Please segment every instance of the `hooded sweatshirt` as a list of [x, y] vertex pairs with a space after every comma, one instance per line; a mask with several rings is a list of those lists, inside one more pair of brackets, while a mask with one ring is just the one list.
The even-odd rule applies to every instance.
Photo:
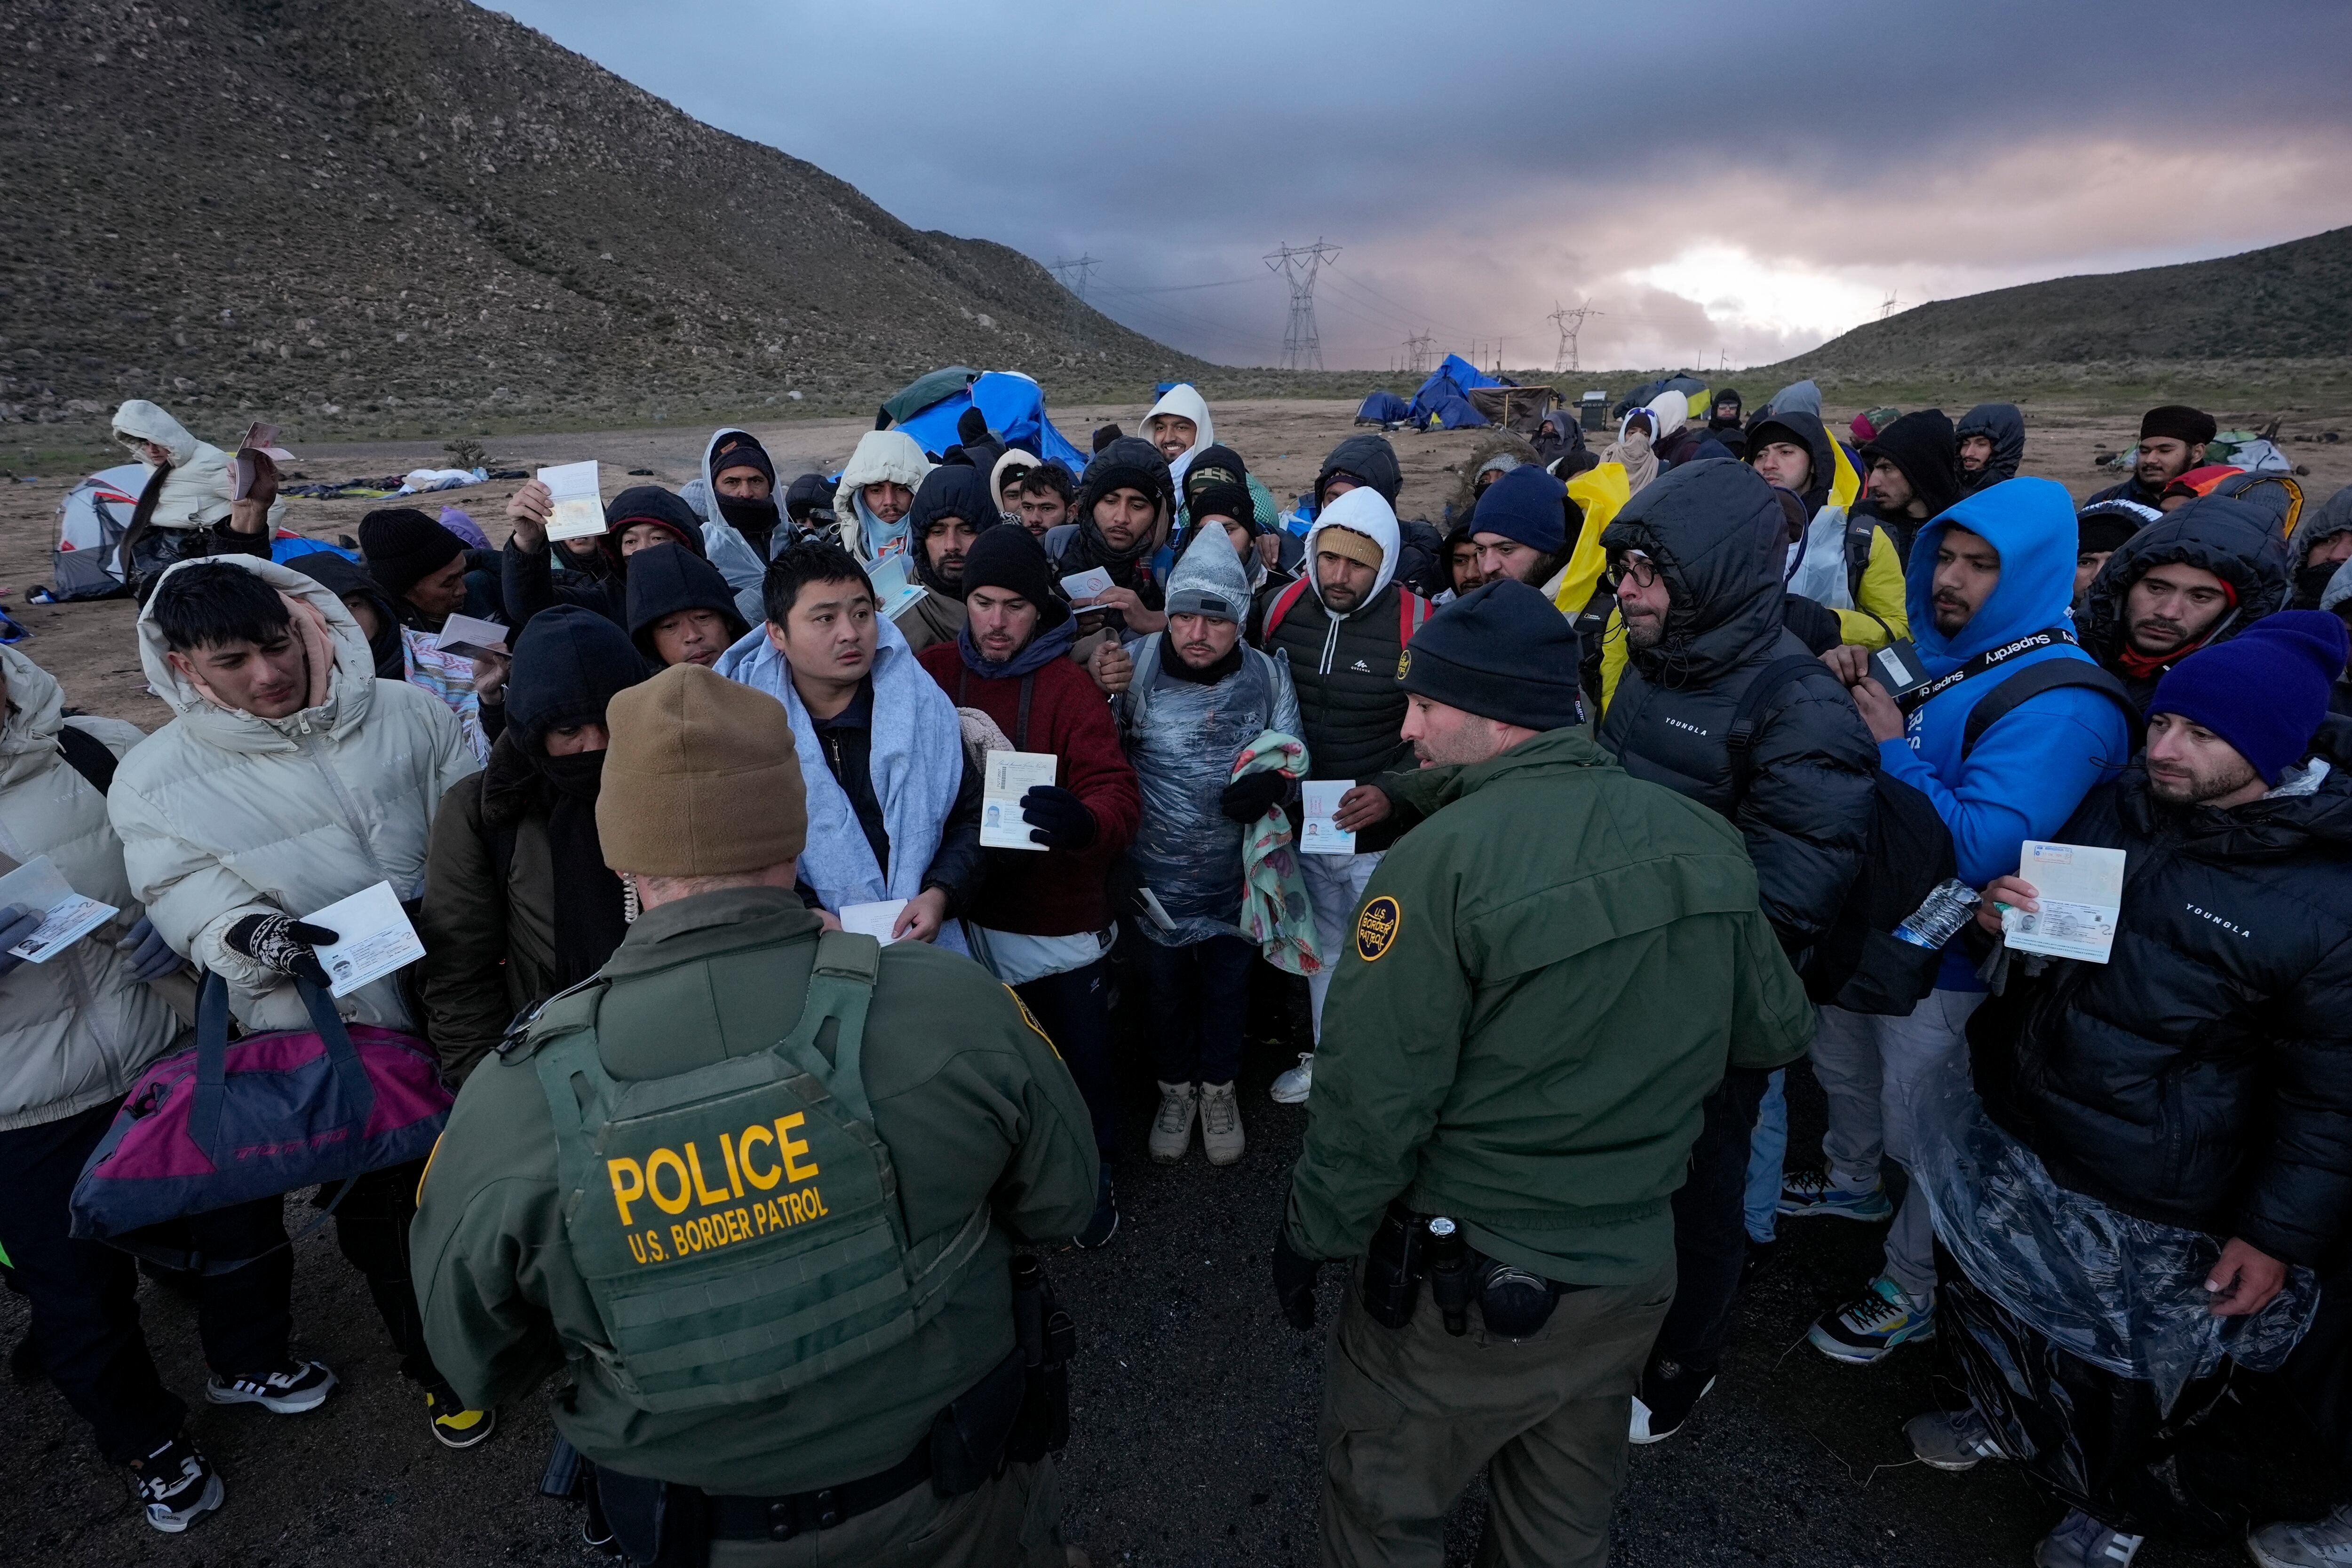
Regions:
[[1163, 413], [1191, 420], [1197, 429], [1192, 444], [1169, 463], [1171, 484], [1181, 489], [1184, 476], [1194, 456], [1216, 443], [1209, 408], [1197, 390], [1189, 383], [1179, 383], [1160, 397], [1146, 415], [1140, 427], [1147, 440], [1152, 437], [1151, 419]]
[[1987, 436], [1992, 441], [1992, 455], [1983, 467], [1971, 473], [1955, 466], [1955, 477], [1961, 494], [1971, 494], [2017, 476], [2026, 441], [2022, 412], [2014, 404], [1988, 402], [1976, 405], [1964, 415], [1954, 429], [1956, 444], [1975, 436]]
[[[216, 446], [199, 442], [175, 417], [150, 401], [133, 398], [120, 405], [111, 422], [114, 434], [145, 466], [151, 483], [156, 469], [139, 450], [140, 442], [152, 443], [168, 449], [171, 463], [151, 519], [155, 528], [183, 529], [225, 522], [230, 514], [233, 482], [228, 455]], [[268, 520], [273, 528], [282, 520], [285, 501], [281, 498], [271, 507]]]
[[[1148, 609], [1160, 608], [1163, 578], [1152, 559], [1168, 541], [1175, 507], [1175, 494], [1167, 464], [1154, 444], [1139, 437], [1121, 437], [1109, 442], [1088, 465], [1079, 482], [1075, 521], [1049, 529], [1043, 543], [1056, 577], [1076, 574], [1098, 567], [1109, 571], [1115, 584], [1134, 591]], [[1157, 521], [1125, 549], [1115, 549], [1102, 534], [1093, 514], [1099, 499], [1122, 487], [1137, 488], [1159, 501]], [[1118, 612], [1088, 612], [1089, 619], [1098, 614], [1125, 636], [1125, 619]]]
[[1654, 449], [1658, 416], [1645, 406], [1628, 413], [1621, 421], [1618, 438], [1601, 454], [1602, 465], [1617, 465], [1624, 470], [1628, 490], [1636, 494], [1658, 476], [1662, 465]]
[[929, 591], [898, 617], [898, 627], [917, 653], [938, 643], [953, 643], [966, 620], [961, 581], [950, 583], [932, 568], [925, 540], [928, 530], [943, 517], [957, 517], [971, 526], [977, 533], [1002, 523], [1002, 515], [989, 496], [986, 479], [977, 468], [958, 463], [935, 467], [925, 478], [908, 514], [909, 575]]
[[656, 548], [633, 555], [626, 587], [626, 632], [642, 656], [657, 668], [661, 661], [653, 641], [653, 629], [662, 620], [688, 609], [705, 609], [721, 615], [728, 623], [727, 644], [739, 641], [751, 625], [740, 612], [740, 601], [716, 566], [688, 550]]
[[[1952, 424], [1938, 408], [1908, 413], [1891, 422], [1864, 445], [1861, 452], [1864, 471], [1881, 457], [1894, 464], [1912, 485], [1915, 497], [1930, 517], [1950, 507], [1962, 494], [1957, 476], [1957, 440]], [[1909, 557], [1906, 537], [1916, 531], [1908, 511], [1890, 515], [1865, 498], [1855, 507], [1878, 521]]]
[[[2198, 498], [2141, 528], [2111, 554], [2086, 592], [2086, 624], [2080, 629], [2085, 650], [2122, 681], [2137, 709], [2144, 713], [2164, 674], [2197, 650], [2225, 642], [2258, 620], [2288, 607], [2291, 590], [2288, 547], [2271, 531], [2267, 517], [2254, 507], [2221, 497]], [[2204, 635], [2155, 663], [2135, 654], [2129, 646], [2126, 607], [2129, 590], [2152, 570], [2175, 563], [2208, 571], [2223, 580], [2234, 601]]]
[[[133, 892], [172, 948], [227, 979], [232, 1014], [249, 1030], [308, 1029], [308, 1014], [289, 979], [228, 948], [226, 933], [249, 914], [306, 915], [383, 881], [404, 901], [421, 893], [430, 819], [447, 789], [479, 767], [449, 708], [415, 685], [376, 679], [372, 653], [339, 597], [320, 582], [263, 559], [236, 556], [178, 563], [166, 571], [252, 570], [296, 604], [298, 635], [319, 638], [329, 658], [322, 698], [286, 718], [268, 719], [213, 704], [173, 667], [149, 605], [137, 621], [142, 670], [177, 716], [122, 761], [108, 801]], [[346, 1019], [413, 1029], [397, 977], [386, 977], [337, 1000]]]
[[[2060, 659], [2090, 661], [2088, 653], [2059, 642], [2014, 655], [1941, 692], [1908, 713], [1905, 737], [1878, 746], [1882, 768], [1927, 796], [1953, 838], [1959, 880], [1975, 888], [2016, 870], [2023, 841], [2052, 838], [2092, 787], [2123, 767], [2134, 751], [2134, 737], [2124, 716], [2106, 696], [2082, 687], [2059, 687], [2031, 697], [1990, 726], [1963, 759], [1965, 722], [1979, 699], [2028, 664]], [[1981, 654], [2034, 632], [2069, 625], [2077, 538], [2074, 502], [2064, 487], [2050, 480], [2019, 477], [1966, 498], [1922, 527], [1907, 576], [1912, 638], [1931, 679], [1945, 676]], [[1997, 549], [2002, 566], [1994, 588], [1966, 624], [1949, 635], [1937, 629], [1932, 583], [1941, 538], [1954, 525], [1978, 534]], [[1938, 988], [1977, 991], [1972, 966], [1956, 946], [1948, 952]]]
[[1810, 453], [1811, 473], [1802, 498], [1809, 519], [1803, 539], [1790, 556], [1787, 590], [1836, 612], [1841, 642], [1875, 649], [1909, 634], [1901, 551], [1885, 529], [1874, 524], [1857, 584], [1849, 537], [1852, 509], [1860, 489], [1860, 477], [1817, 414], [1800, 410], [1760, 417], [1748, 430], [1749, 461], [1772, 441], [1794, 441]]
[[554, 570], [555, 558], [565, 546], [552, 542], [535, 553], [524, 553], [510, 537], [501, 555], [502, 595], [510, 626], [518, 638], [534, 614], [559, 602], [582, 605], [621, 625], [626, 622], [628, 557], [620, 550], [621, 537], [630, 528], [644, 522], [658, 525], [681, 547], [699, 557], [706, 554], [703, 522], [682, 497], [657, 486], [635, 486], [617, 494], [604, 507], [607, 531], [599, 539], [594, 570], [569, 570], [559, 577]]
[[[739, 500], [719, 496], [712, 459], [721, 444], [735, 437], [765, 450], [750, 434], [736, 427], [724, 427], [713, 433], [703, 453], [700, 477], [680, 492], [680, 497], [701, 518], [704, 552], [735, 593], [735, 612], [749, 624], [762, 616], [761, 590], [767, 561], [790, 541], [793, 529], [782, 515], [782, 491], [771, 474], [771, 495], [763, 501]], [[728, 466], [748, 465], [738, 461]]]
[[2310, 564], [2312, 555], [2318, 546], [2352, 531], [2352, 484], [2338, 489], [2291, 538], [2296, 569], [2294, 603], [2296, 608], [2334, 608], [2322, 602], [2322, 596], [2330, 589], [2342, 563], [2325, 562], [2315, 567]]
[[871, 431], [862, 435], [837, 483], [834, 503], [842, 543], [853, 557], [866, 565], [908, 548], [908, 517], [887, 524], [866, 507], [861, 490], [870, 485], [891, 481], [917, 491], [932, 466], [920, 445], [903, 430]]

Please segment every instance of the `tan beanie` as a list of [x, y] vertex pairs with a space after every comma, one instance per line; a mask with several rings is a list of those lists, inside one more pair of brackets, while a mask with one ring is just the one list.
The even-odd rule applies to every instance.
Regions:
[[1338, 524], [1330, 524], [1317, 531], [1314, 547], [1317, 553], [1328, 552], [1378, 570], [1383, 562], [1383, 552], [1379, 543], [1369, 536]]
[[606, 862], [613, 870], [651, 876], [713, 876], [758, 871], [801, 855], [807, 839], [804, 787], [788, 714], [775, 697], [684, 662], [613, 696], [606, 706], [611, 746], [604, 761], [596, 810], [598, 832]]

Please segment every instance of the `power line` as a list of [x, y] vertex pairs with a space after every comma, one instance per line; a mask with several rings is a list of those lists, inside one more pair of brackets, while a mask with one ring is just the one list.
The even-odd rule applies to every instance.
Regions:
[[1580, 370], [1578, 341], [1581, 325], [1588, 317], [1606, 314], [1591, 308], [1588, 300], [1572, 310], [1556, 305], [1555, 310], [1547, 319], [1559, 329], [1559, 342], [1555, 369], [1556, 372], [1571, 372]]
[[1291, 370], [1310, 369], [1320, 371], [1324, 369], [1314, 312], [1313, 291], [1317, 274], [1327, 260], [1339, 253], [1339, 247], [1330, 246], [1319, 237], [1313, 246], [1294, 247], [1285, 242], [1276, 252], [1262, 257], [1270, 270], [1280, 272], [1289, 287], [1291, 303], [1284, 343], [1285, 369]]
[[[1087, 284], [1094, 267], [1100, 263], [1088, 253], [1073, 262], [1058, 258], [1052, 268], [1072, 298], [1066, 300], [1066, 329], [1082, 351], [1087, 348], [1086, 298]], [[1073, 271], [1076, 275], [1075, 286], [1070, 280]]]

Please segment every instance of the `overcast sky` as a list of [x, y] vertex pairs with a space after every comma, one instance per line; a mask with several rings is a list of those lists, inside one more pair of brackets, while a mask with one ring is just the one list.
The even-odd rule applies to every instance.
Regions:
[[1559, 343], [1549, 312], [1590, 301], [1580, 346], [1586, 367], [1770, 362], [1875, 317], [1890, 292], [1904, 306], [2034, 279], [2226, 255], [2352, 223], [2352, 6], [2340, 0], [2273, 0], [2220, 11], [2171, 0], [1977, 0], [1964, 7], [1822, 1], [1767, 6], [1548, 0], [1196, 0], [1153, 5], [1055, 0], [501, 0], [517, 18], [710, 123], [815, 162], [917, 227], [1001, 241], [1044, 261], [1096, 256], [1089, 299], [1137, 329], [1223, 363], [1280, 363], [1289, 297], [1261, 258], [1282, 244], [1339, 246], [1313, 297], [1327, 367], [1386, 369], [1423, 329], [1436, 349], [1549, 369]]

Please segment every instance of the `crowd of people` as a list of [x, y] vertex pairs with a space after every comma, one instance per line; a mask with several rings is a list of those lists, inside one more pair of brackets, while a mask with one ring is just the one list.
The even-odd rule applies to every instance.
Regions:
[[[115, 920], [40, 956], [44, 906], [0, 908], [0, 1244], [32, 1318], [16, 1365], [47, 1377], [169, 1533], [225, 1502], [138, 1328], [140, 1270], [194, 1300], [210, 1400], [296, 1416], [329, 1399], [335, 1372], [296, 1353], [283, 1198], [205, 1207], [110, 1246], [84, 1223], [78, 1196], [146, 1073], [219, 1006], [245, 1038], [314, 1028], [330, 905], [388, 883], [423, 956], [334, 998], [341, 1020], [422, 1041], [456, 1098], [441, 1153], [331, 1181], [312, 1202], [366, 1283], [435, 1438], [464, 1450], [551, 1375], [615, 1549], [649, 1563], [686, 1487], [712, 1542], [840, 1530], [877, 1552], [947, 1528], [920, 1499], [983, 1495], [919, 1562], [1062, 1562], [1034, 1343], [1001, 1283], [1018, 1243], [1115, 1244], [1122, 1165], [1249, 1158], [1243, 1046], [1259, 962], [1304, 983], [1311, 1040], [1270, 1092], [1308, 1117], [1272, 1266], [1283, 1312], [1311, 1328], [1321, 1265], [1350, 1267], [1326, 1386], [1320, 1542], [1329, 1563], [1437, 1563], [1449, 1503], [1486, 1467], [1491, 1561], [1600, 1563], [1628, 1447], [1673, 1438], [1722, 1376], [1737, 1299], [1790, 1224], [1822, 1217], [1887, 1227], [1880, 1273], [1810, 1328], [1813, 1351], [1854, 1367], [1935, 1341], [1959, 1396], [1906, 1428], [1928, 1466], [2019, 1465], [2063, 1512], [2035, 1552], [2042, 1568], [2124, 1568], [2151, 1531], [2211, 1534], [2240, 1503], [2183, 1483], [2179, 1452], [2251, 1377], [2273, 1377], [2352, 1468], [2352, 1312], [2338, 1299], [2352, 1211], [2352, 486], [2307, 513], [2292, 478], [2205, 462], [2218, 422], [2180, 405], [2147, 413], [2128, 480], [2085, 501], [2029, 476], [2019, 409], [1870, 411], [1842, 439], [1807, 382], [1763, 401], [1667, 389], [1627, 411], [1598, 453], [1564, 412], [1478, 443], [1439, 518], [1400, 517], [1401, 464], [1384, 434], [1351, 434], [1284, 510], [1190, 385], [1175, 387], [1077, 471], [1009, 444], [973, 409], [940, 454], [898, 428], [866, 433], [836, 475], [785, 476], [750, 430], [714, 432], [691, 485], [624, 488], [581, 537], [537, 479], [513, 492], [497, 546], [459, 512], [372, 511], [348, 550], [287, 535], [269, 457], [206, 448], [152, 403], [123, 404], [116, 433], [150, 468], [122, 563], [159, 729], [83, 716], [23, 647], [0, 647], [0, 872], [42, 858]], [[2352, 1562], [2351, 1494], [2322, 1521], [2253, 1521], [2247, 1547], [2268, 1568]], [[1828, 1105], [1821, 1166], [1788, 1161], [1788, 1070], [1804, 1059]], [[769, 1109], [686, 1134], [687, 1085]], [[1135, 1151], [1119, 1084], [1148, 1067], [1158, 1104]], [[788, 1268], [741, 1258], [803, 1228], [835, 1239]], [[2113, 902], [2083, 904], [2074, 873], [2122, 852]], [[503, 627], [496, 645], [443, 646], [454, 616]], [[749, 1218], [668, 1223], [751, 1187]], [[626, 1234], [584, 1228], [582, 1194], [616, 1211]], [[772, 1213], [761, 1193], [834, 1172]], [[650, 1266], [721, 1270], [654, 1290]], [[762, 1423], [790, 1396], [799, 1443]]]

